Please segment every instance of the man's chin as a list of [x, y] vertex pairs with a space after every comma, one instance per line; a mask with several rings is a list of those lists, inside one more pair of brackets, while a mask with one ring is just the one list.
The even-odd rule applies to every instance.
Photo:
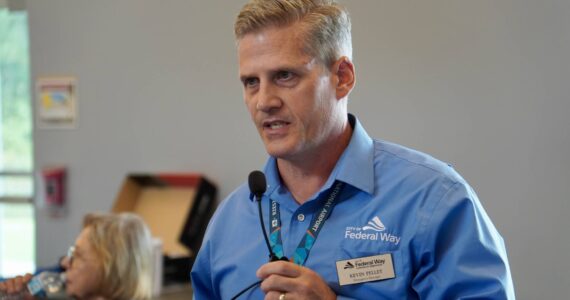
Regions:
[[281, 159], [286, 159], [292, 156], [293, 152], [290, 148], [269, 146], [266, 145], [266, 150], [269, 155], [276, 158]]

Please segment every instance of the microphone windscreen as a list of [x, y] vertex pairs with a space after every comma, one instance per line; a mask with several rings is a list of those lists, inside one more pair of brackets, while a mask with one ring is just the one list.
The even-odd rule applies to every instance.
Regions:
[[266, 179], [264, 173], [260, 171], [256, 170], [250, 173], [248, 178], [248, 182], [251, 193], [252, 193], [259, 198], [263, 195], [262, 194], [266, 191]]

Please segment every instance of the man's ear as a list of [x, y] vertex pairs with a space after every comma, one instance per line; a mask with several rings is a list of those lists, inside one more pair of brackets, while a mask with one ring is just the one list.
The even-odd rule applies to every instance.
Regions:
[[336, 84], [336, 98], [340, 100], [348, 96], [351, 91], [355, 85], [355, 70], [353, 64], [347, 56], [342, 56], [333, 66], [333, 71], [337, 79]]

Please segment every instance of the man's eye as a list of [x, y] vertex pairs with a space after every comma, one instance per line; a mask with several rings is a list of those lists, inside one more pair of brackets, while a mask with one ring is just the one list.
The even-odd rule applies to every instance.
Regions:
[[247, 78], [243, 80], [243, 83], [245, 87], [251, 87], [257, 85], [258, 81], [258, 79], [254, 78]]
[[293, 78], [293, 73], [292, 73], [288, 71], [277, 72], [276, 79], [279, 80], [288, 80]]

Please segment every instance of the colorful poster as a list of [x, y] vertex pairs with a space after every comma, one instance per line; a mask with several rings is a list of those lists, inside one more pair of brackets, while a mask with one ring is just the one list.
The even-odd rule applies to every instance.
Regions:
[[77, 114], [76, 83], [76, 79], [71, 77], [52, 77], [48, 78], [38, 78], [36, 85], [36, 93], [38, 100], [38, 108], [39, 124], [40, 128], [75, 128], [76, 124]]

